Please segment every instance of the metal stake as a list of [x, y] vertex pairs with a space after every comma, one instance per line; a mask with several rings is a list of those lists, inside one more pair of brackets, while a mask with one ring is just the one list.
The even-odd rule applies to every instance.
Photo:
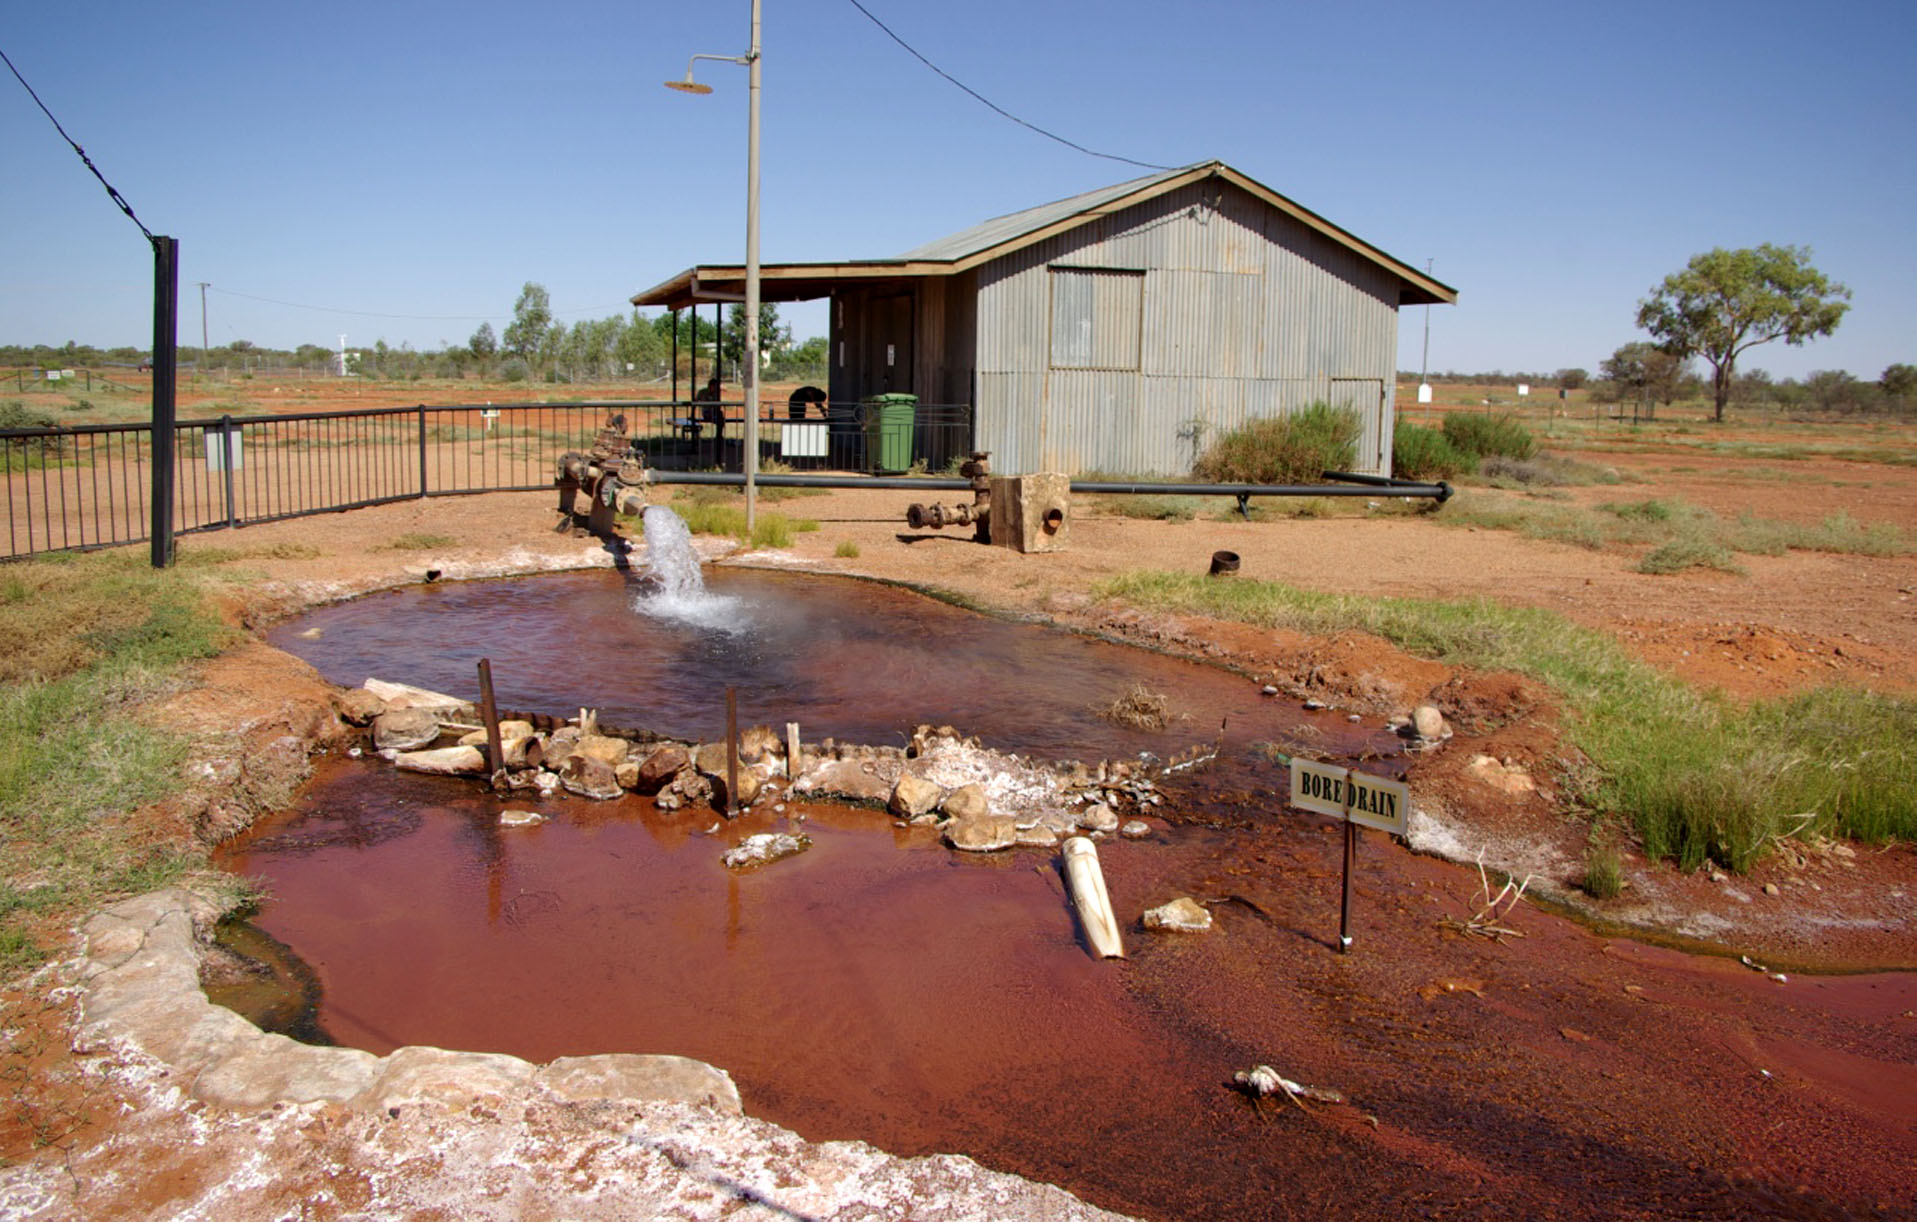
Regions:
[[1357, 833], [1357, 826], [1351, 822], [1347, 811], [1344, 832], [1343, 875], [1339, 947], [1341, 954], [1348, 953], [1353, 940], [1350, 934], [1350, 922], [1352, 887], [1352, 873]]
[[489, 771], [494, 788], [498, 788], [505, 764], [489, 658], [482, 658], [477, 665], [481, 699], [481, 712], [487, 737]]
[[727, 778], [726, 813], [728, 818], [735, 816], [738, 812], [737, 798], [738, 792], [738, 738], [736, 696], [736, 689], [729, 685], [726, 691], [727, 710], [726, 760]]

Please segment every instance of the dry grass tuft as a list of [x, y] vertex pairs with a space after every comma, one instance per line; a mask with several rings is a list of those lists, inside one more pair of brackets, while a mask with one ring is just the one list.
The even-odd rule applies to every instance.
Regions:
[[1170, 699], [1166, 694], [1152, 691], [1141, 684], [1134, 684], [1130, 689], [1096, 711], [1102, 718], [1119, 725], [1134, 729], [1155, 731], [1164, 729], [1170, 722], [1184, 716], [1173, 711]]

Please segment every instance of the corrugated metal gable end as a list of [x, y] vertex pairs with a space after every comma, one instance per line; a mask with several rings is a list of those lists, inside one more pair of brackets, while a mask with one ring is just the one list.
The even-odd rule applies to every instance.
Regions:
[[[1390, 385], [1395, 375], [1398, 280], [1388, 269], [1227, 182], [1208, 177], [1011, 252], [979, 268], [977, 368], [979, 372], [981, 447], [994, 450], [1006, 470], [1054, 469], [1166, 474], [1186, 469], [1205, 439], [1258, 416], [1293, 410], [1316, 399], [1366, 404], [1357, 466], [1375, 471], [1387, 468]], [[1144, 271], [1143, 320], [1137, 370], [1053, 368], [1053, 268], [1096, 267]]]

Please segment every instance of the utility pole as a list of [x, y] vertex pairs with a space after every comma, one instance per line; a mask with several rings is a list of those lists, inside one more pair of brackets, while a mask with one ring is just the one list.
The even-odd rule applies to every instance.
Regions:
[[209, 358], [209, 352], [207, 322], [206, 291], [209, 286], [209, 282], [198, 282], [198, 287], [200, 291], [202, 311], [202, 357], [201, 364], [203, 373]]
[[[1428, 364], [1430, 321], [1430, 304], [1427, 302], [1424, 317], [1423, 353], [1421, 363], [1419, 402], [1429, 401]], [[1427, 259], [1427, 276], [1430, 276], [1434, 260]]]

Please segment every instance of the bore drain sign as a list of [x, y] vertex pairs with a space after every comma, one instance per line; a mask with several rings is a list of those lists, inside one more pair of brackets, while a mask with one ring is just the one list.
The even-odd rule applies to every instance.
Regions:
[[1408, 835], [1409, 789], [1406, 784], [1334, 766], [1293, 757], [1290, 763], [1290, 804], [1300, 809], [1347, 818], [1350, 822], [1401, 836]]

